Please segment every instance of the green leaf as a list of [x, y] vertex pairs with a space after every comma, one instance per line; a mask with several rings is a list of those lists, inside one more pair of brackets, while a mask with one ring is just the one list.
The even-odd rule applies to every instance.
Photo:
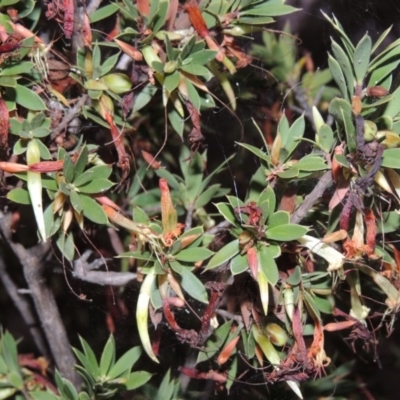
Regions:
[[164, 82], [164, 88], [169, 92], [171, 92], [175, 90], [178, 86], [180, 82], [180, 75], [179, 71], [175, 70], [173, 73], [166, 75]]
[[46, 160], [51, 160], [52, 158], [51, 154], [48, 148], [42, 141], [39, 140], [33, 139], [36, 140], [39, 148], [40, 154], [41, 159]]
[[399, 57], [400, 51], [400, 39], [396, 39], [398, 40], [393, 41], [388, 47], [373, 60], [370, 63], [370, 65], [369, 70], [372, 71], [378, 67], [384, 65], [389, 61], [391, 61]]
[[118, 52], [118, 53], [110, 57], [109, 57], [102, 63], [101, 68], [101, 76], [104, 76], [114, 68], [117, 62], [120, 55], [120, 52]]
[[13, 65], [3, 68], [0, 72], [0, 76], [9, 76], [18, 75], [31, 72], [34, 66], [35, 65], [31, 62], [25, 61], [24, 62], [20, 62], [17, 64]]
[[108, 219], [102, 207], [95, 200], [90, 197], [85, 195], [80, 196], [83, 206], [83, 215], [90, 220], [95, 223], [103, 225], [108, 223]]
[[235, 208], [239, 207], [243, 207], [245, 204], [242, 200], [235, 196], [231, 196], [229, 195], [225, 197], [227, 198], [232, 209], [235, 210]]
[[113, 335], [110, 335], [103, 350], [100, 361], [100, 373], [102, 377], [108, 376], [108, 373], [112, 365], [113, 366], [115, 362], [115, 341]]
[[11, 371], [7, 376], [8, 380], [11, 385], [19, 390], [22, 390], [24, 386], [24, 383], [22, 378], [20, 374], [16, 371]]
[[[108, 88], [103, 84], [99, 82], [99, 86], [100, 84], [103, 88], [104, 87], [106, 88], [102, 90], [98, 90], [90, 89], [88, 90], [88, 94], [91, 100], [99, 100], [103, 94], [103, 90], [107, 90]], [[105, 127], [107, 124], [104, 122], [103, 122]], [[97, 81], [93, 81], [96, 82], [96, 86], [98, 86], [97, 83]], [[93, 120], [93, 116], [91, 115], [90, 116]], [[99, 121], [100, 120], [102, 119], [98, 117]], [[85, 86], [87, 86], [86, 83]]]
[[269, 229], [282, 225], [286, 225], [290, 223], [290, 217], [288, 212], [284, 211], [278, 211], [273, 214], [272, 214], [268, 220], [268, 225]]
[[190, 59], [193, 64], [204, 65], [211, 61], [211, 60], [215, 59], [217, 52], [213, 50], [204, 50], [190, 54], [188, 58]]
[[49, 135], [50, 133], [50, 129], [44, 127], [41, 127], [37, 128], [32, 131], [33, 137], [38, 138], [43, 138]]
[[240, 249], [239, 248], [239, 242], [237, 238], [223, 247], [212, 257], [207, 266], [205, 270], [210, 270], [215, 268], [219, 266], [228, 261], [239, 253]]
[[46, 110], [46, 107], [42, 99], [36, 93], [29, 89], [24, 86], [17, 84], [15, 88], [15, 99], [16, 103], [29, 110], [35, 111], [39, 111]]
[[347, 87], [345, 78], [341, 68], [338, 61], [332, 56], [328, 53], [328, 62], [329, 68], [334, 79], [339, 88], [342, 93], [343, 97], [347, 100], [349, 99]]
[[133, 114], [139, 111], [147, 105], [151, 100], [157, 91], [158, 87], [149, 83], [135, 96], [135, 100], [132, 112]]
[[75, 253], [75, 249], [73, 235], [71, 234], [61, 233], [63, 234], [60, 234], [56, 242], [57, 246], [63, 255], [68, 261], [72, 261], [74, 258]]
[[171, 378], [171, 369], [169, 368], [167, 372], [164, 376], [159, 387], [158, 388], [156, 395], [153, 399], [156, 400], [173, 399], [174, 393], [175, 380]]
[[[238, 355], [234, 356], [234, 357], [230, 366], [227, 374], [228, 378], [226, 384], [226, 389], [229, 394], [230, 389], [232, 386], [236, 381], [236, 377], [238, 370]], [[250, 359], [247, 354], [246, 353], [246, 357], [249, 359]]]
[[171, 173], [165, 169], [158, 169], [156, 172], [157, 176], [161, 178], [165, 178], [167, 180], [169, 187], [170, 185], [172, 189], [180, 191], [180, 184], [175, 176]]
[[303, 289], [301, 293], [302, 293], [304, 301], [308, 311], [311, 315], [319, 320], [321, 320], [321, 318], [319, 310], [316, 304], [315, 303], [314, 298], [311, 294], [304, 290]]
[[245, 17], [241, 16], [240, 20], [240, 24], [241, 23], [245, 25], [258, 25], [256, 24], [265, 25], [274, 22], [274, 19], [270, 17], [266, 16], [267, 17]]
[[385, 149], [383, 153], [382, 162], [381, 166], [383, 167], [399, 169], [400, 167], [400, 148], [394, 148], [392, 149]]
[[[61, 391], [65, 399], [66, 400], [79, 400], [78, 394], [75, 388], [71, 382], [63, 378], [62, 379], [63, 384], [62, 387], [62, 391]], [[59, 385], [58, 388], [60, 389]]]
[[185, 119], [174, 109], [176, 108], [171, 108], [168, 112], [168, 119], [172, 127], [178, 135], [182, 138], [183, 138], [183, 134], [185, 123], [184, 125]]
[[[5, 361], [3, 356], [2, 356], [0, 352], [0, 373], [1, 375], [5, 375], [8, 371], [8, 367]], [[0, 339], [0, 343], [1, 345], [1, 341]]]
[[71, 204], [75, 210], [79, 213], [83, 210], [83, 203], [81, 197], [75, 190], [71, 190], [70, 194], [70, 198]]
[[19, 136], [23, 128], [22, 124], [23, 123], [15, 118], [10, 118], [9, 123], [10, 134], [11, 133]]
[[313, 155], [312, 154], [306, 156], [301, 159], [300, 159], [298, 163], [296, 163], [296, 168], [297, 168], [302, 171], [311, 171], [309, 172], [324, 170], [324, 169], [328, 169], [328, 167], [323, 158], [319, 156]]
[[[30, 121], [31, 129], [36, 129], [40, 127], [44, 124], [46, 118], [44, 113], [40, 112], [35, 115], [34, 116]], [[48, 128], [48, 126], [50, 124], [46, 124]]]
[[212, 359], [217, 352], [222, 347], [226, 340], [230, 332], [232, 321], [227, 321], [222, 325], [217, 328], [213, 335], [212, 334], [205, 344], [205, 348], [199, 352], [196, 364], [198, 364], [204, 361]]
[[110, 176], [112, 172], [112, 168], [107, 165], [100, 165], [91, 168], [83, 173], [79, 174], [76, 171], [75, 176], [74, 185], [78, 187], [86, 185], [89, 182], [99, 178], [106, 179]]
[[316, 306], [320, 312], [327, 314], [331, 314], [333, 313], [333, 309], [332, 300], [328, 298], [318, 296], [314, 296], [313, 299]]
[[20, 188], [14, 188], [7, 193], [6, 197], [10, 200], [17, 203], [21, 204], [30, 205], [31, 203], [30, 197], [28, 191], [24, 189]]
[[33, 400], [59, 400], [59, 397], [54, 394], [55, 393], [49, 392], [31, 392], [30, 395], [31, 395]]
[[75, 167], [74, 184], [78, 186], [80, 186], [76, 184], [76, 178], [80, 176], [84, 171], [86, 167], [88, 160], [88, 151], [87, 146], [83, 146], [77, 159], [75, 163]]
[[145, 384], [150, 380], [153, 375], [149, 372], [145, 371], [136, 371], [132, 373], [131, 373], [128, 378], [126, 383], [125, 384], [127, 390], [133, 390], [144, 385]]
[[279, 278], [279, 273], [278, 268], [275, 261], [277, 248], [277, 246], [267, 246], [261, 245], [257, 252], [257, 256], [261, 270], [268, 282], [273, 286], [278, 282]]
[[209, 69], [201, 65], [193, 63], [189, 63], [191, 64], [183, 65], [179, 68], [183, 71], [193, 75], [202, 76], [207, 80], [209, 80], [212, 76], [212, 75]]
[[[12, 88], [15, 89], [17, 85], [17, 80], [13, 77], [7, 77], [9, 76], [1, 77], [0, 75], [0, 87]], [[13, 90], [9, 90], [7, 94], [12, 93], [11, 97], [10, 95], [9, 97], [13, 99], [15, 102], [15, 91]]]
[[364, 79], [367, 72], [370, 59], [372, 45], [371, 38], [366, 34], [359, 42], [356, 47], [354, 53], [353, 65], [358, 85], [362, 85]]
[[183, 60], [185, 60], [193, 50], [196, 40], [195, 36], [191, 36], [189, 40], [187, 42], [183, 47], [180, 54], [180, 58]]
[[243, 15], [269, 16], [273, 17], [276, 16], [280, 16], [290, 14], [298, 10], [298, 9], [288, 5], [279, 4], [270, 2], [266, 3], [264, 2], [261, 4], [250, 8], [246, 10], [242, 10], [240, 13], [241, 17]]
[[0, 348], [6, 364], [8, 366], [8, 370], [20, 373], [20, 367], [18, 361], [18, 355], [17, 344], [13, 336], [7, 331], [2, 335], [0, 345], [2, 346]]
[[276, 173], [277, 176], [283, 179], [290, 179], [295, 178], [299, 176], [299, 170], [296, 165], [292, 166], [282, 172], [280, 172]]
[[236, 144], [240, 145], [240, 146], [245, 148], [254, 154], [259, 158], [269, 163], [271, 162], [270, 156], [257, 147], [248, 144], [236, 142]]
[[329, 106], [329, 113], [344, 127], [346, 135], [347, 143], [348, 149], [349, 147], [349, 152], [355, 152], [356, 148], [355, 129], [352, 118], [352, 112], [350, 103], [344, 99], [334, 98], [336, 99], [332, 100]]
[[87, 194], [100, 194], [106, 191], [111, 188], [114, 184], [114, 183], [106, 179], [100, 178], [98, 178], [85, 185], [81, 186], [79, 186], [79, 192], [81, 192]]
[[286, 149], [287, 151], [285, 158], [286, 159], [291, 155], [296, 148], [300, 142], [300, 140], [303, 136], [305, 131], [305, 124], [304, 113], [302, 116], [295, 120], [289, 130], [288, 135], [284, 136], [282, 133], [282, 148]]
[[268, 229], [267, 228], [266, 235], [267, 239], [272, 240], [282, 241], [286, 241], [295, 240], [306, 234], [308, 230], [308, 228], [304, 226], [293, 224], [288, 224], [286, 225], [282, 225]]
[[340, 165], [346, 168], [351, 168], [349, 161], [345, 155], [341, 154], [336, 154], [335, 153], [334, 158], [338, 163]]
[[344, 76], [345, 76], [347, 85], [347, 92], [349, 96], [348, 99], [352, 96], [354, 92], [355, 80], [352, 67], [349, 58], [345, 52], [336, 42], [332, 40], [332, 50], [336, 60], [339, 64]]
[[200, 110], [201, 102], [200, 97], [197, 90], [193, 84], [192, 84], [188, 78], [185, 78], [184, 80], [186, 84], [188, 95], [189, 99], [193, 105], [196, 109], [196, 110]]
[[87, 371], [91, 373], [92, 375], [97, 376], [99, 375], [100, 371], [99, 372], [99, 367], [96, 356], [95, 355], [92, 349], [88, 343], [81, 337], [79, 335], [79, 338], [83, 352], [83, 353], [85, 357], [84, 358], [82, 357], [73, 349], [78, 358]]
[[217, 207], [218, 211], [225, 219], [227, 221], [233, 225], [236, 226], [238, 226], [236, 216], [231, 207], [225, 203], [215, 203], [217, 204], [213, 204]]
[[190, 248], [181, 250], [181, 251], [174, 256], [175, 259], [179, 261], [189, 262], [193, 262], [202, 261], [207, 259], [213, 255], [212, 251], [204, 247], [199, 247], [195, 248]]
[[64, 156], [63, 171], [64, 176], [66, 183], [70, 183], [73, 181], [75, 172], [74, 165], [69, 154], [66, 153]]
[[290, 275], [286, 281], [289, 285], [294, 286], [295, 286], [299, 285], [302, 280], [301, 270], [299, 266], [296, 266], [292, 274]]
[[[257, 206], [258, 206], [263, 209], [263, 215], [266, 220], [268, 220], [269, 216], [273, 214], [275, 210], [276, 206], [276, 197], [274, 192], [272, 188], [268, 186], [268, 187], [261, 192], [257, 200]], [[267, 212], [265, 211], [263, 206], [266, 202], [267, 203], [269, 211]]]
[[384, 116], [386, 116], [394, 118], [400, 113], [400, 85], [392, 94], [392, 100], [389, 101], [383, 113]]
[[133, 366], [137, 361], [142, 353], [142, 349], [141, 346], [136, 346], [127, 351], [124, 355], [122, 355], [112, 367], [108, 373], [108, 376], [112, 379], [118, 378], [125, 374], [130, 372]]
[[205, 191], [198, 196], [194, 204], [194, 209], [196, 210], [209, 204], [212, 198], [220, 196], [216, 196], [222, 191], [225, 189], [221, 189], [221, 185], [219, 184], [215, 184], [210, 186], [205, 190]]
[[100, 21], [118, 12], [119, 8], [116, 4], [112, 3], [100, 8], [99, 8], [93, 12], [89, 15], [90, 22], [93, 23]]
[[190, 272], [189, 268], [183, 266], [177, 262], [170, 262], [170, 265], [173, 270], [181, 276], [181, 286], [190, 296], [203, 303], [208, 303], [208, 296], [205, 288], [202, 282], [191, 272]]
[[334, 135], [332, 129], [329, 125], [325, 124], [318, 130], [316, 141], [321, 149], [326, 153], [330, 153], [331, 150], [335, 141], [334, 139]]
[[153, 33], [157, 33], [164, 25], [168, 10], [169, 2], [168, 0], [160, 0], [159, 2], [153, 1], [151, 3], [151, 7], [149, 19], [149, 25], [153, 25], [152, 27]]
[[[378, 68], [374, 69], [369, 79], [367, 87], [368, 86], [374, 86], [383, 84], [385, 79], [397, 68], [400, 63], [400, 59], [395, 59], [395, 60], [388, 63]], [[387, 87], [388, 88], [391, 86]]]
[[175, 52], [170, 39], [169, 39], [168, 35], [164, 35], [165, 46], [168, 59], [169, 60], [175, 60], [176, 58], [177, 53]]
[[243, 255], [239, 254], [232, 258], [232, 259], [230, 263], [230, 268], [232, 275], [237, 275], [244, 272], [248, 269], [248, 265], [247, 256], [246, 254]]

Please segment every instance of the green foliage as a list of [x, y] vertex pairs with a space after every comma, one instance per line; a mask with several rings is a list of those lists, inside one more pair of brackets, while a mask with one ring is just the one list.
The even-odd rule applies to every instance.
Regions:
[[1, 333], [0, 342], [0, 376], [1, 384], [0, 399], [15, 398], [20, 398], [18, 393], [24, 394], [24, 398], [31, 398], [35, 400], [77, 400], [114, 399], [123, 391], [132, 391], [146, 384], [152, 377], [151, 373], [138, 370], [132, 371], [142, 352], [139, 346], [133, 347], [116, 360], [115, 340], [111, 334], [104, 348], [99, 362], [90, 346], [84, 339], [80, 338], [83, 352], [77, 349], [73, 349], [80, 365], [76, 365], [76, 369], [82, 376], [84, 380], [84, 389], [78, 392], [71, 382], [61, 376], [59, 372], [55, 370], [55, 381], [59, 394], [52, 393], [50, 385], [46, 390], [37, 380], [34, 373], [25, 368], [21, 368], [18, 360], [17, 343], [9, 332]]
[[122, 390], [133, 390], [145, 384], [151, 378], [152, 374], [145, 371], [136, 371], [132, 372], [132, 369], [139, 358], [142, 352], [140, 347], [134, 347], [128, 351], [116, 361], [115, 341], [111, 334], [104, 348], [99, 363], [88, 343], [84, 339], [80, 338], [83, 352], [77, 349], [73, 349], [75, 354], [82, 366], [76, 366], [77, 371], [81, 374], [84, 380], [88, 398], [103, 398], [101, 399], [115, 398], [116, 394]]
[[[171, 329], [180, 345], [199, 350], [195, 368], [182, 367], [180, 371], [191, 378], [211, 380], [228, 391], [243, 374], [242, 357], [248, 370], [263, 368], [263, 382], [283, 382], [299, 398], [303, 397], [298, 381], [309, 380], [326, 369], [331, 379], [322, 379], [324, 393], [338, 376], [329, 368], [330, 356], [324, 351], [325, 332], [351, 329], [350, 337], [375, 346], [374, 335], [378, 326], [391, 328], [400, 307], [398, 261], [400, 178], [400, 90], [392, 73], [400, 64], [399, 38], [384, 48], [390, 29], [384, 31], [374, 44], [368, 33], [354, 44], [336, 18], [324, 15], [337, 35], [332, 38], [326, 69], [313, 69], [311, 56], [298, 57], [298, 44], [288, 24], [280, 35], [264, 29], [274, 18], [297, 11], [280, 0], [214, 0], [179, 4], [165, 0], [139, 1], [122, 0], [100, 7], [84, 19], [79, 33], [70, 32], [71, 2], [51, 2], [45, 14], [35, 1], [1, 0], [0, 5], [1, 50], [0, 81], [0, 151], [13, 160], [0, 162], [0, 168], [5, 171], [4, 198], [32, 209], [41, 241], [53, 242], [63, 261], [83, 262], [79, 250], [97, 241], [103, 231], [100, 249], [114, 249], [122, 269], [94, 276], [106, 276], [111, 286], [123, 285], [114, 276], [135, 276], [140, 284], [133, 304], [142, 347], [133, 347], [118, 359], [113, 335], [109, 338], [99, 359], [86, 341], [80, 338], [82, 350], [73, 349], [80, 364], [76, 368], [85, 382], [81, 392], [58, 372], [53, 375], [60, 394], [39, 390], [31, 373], [18, 365], [16, 342], [8, 332], [2, 335], [0, 345], [0, 398], [29, 395], [34, 399], [107, 399], [142, 386], [153, 376], [150, 372], [134, 370], [143, 348], [152, 361], [160, 363], [149, 323]], [[268, 115], [268, 127], [261, 128], [254, 122], [259, 138], [234, 113], [236, 107], [263, 93], [259, 78], [245, 69], [248, 79], [239, 103], [231, 79], [242, 68], [248, 68], [253, 58], [272, 74], [268, 81], [273, 106], [259, 105]], [[239, 121], [242, 137], [236, 142], [240, 158], [233, 154], [214, 161], [202, 147], [208, 135], [216, 133], [218, 141], [233, 140], [229, 132], [210, 126], [210, 111], [218, 106]], [[166, 371], [158, 389], [147, 387], [152, 399], [175, 399], [181, 388], [172, 368]], [[233, 194], [222, 183], [221, 173], [227, 172], [235, 179], [231, 166], [243, 168], [249, 184]], [[46, 18], [54, 18], [62, 40], [49, 45], [32, 32], [44, 32]], [[262, 42], [253, 44], [248, 55], [247, 42], [256, 31], [262, 31]], [[116, 27], [105, 38], [93, 24]], [[259, 167], [251, 177], [246, 164], [250, 157]], [[11, 16], [11, 6], [18, 11], [19, 24]], [[89, 280], [91, 265], [79, 279]], [[66, 53], [64, 42], [71, 40], [74, 46]], [[180, 316], [179, 307], [190, 315], [187, 321]], [[85, 129], [72, 129], [78, 119]], [[116, 236], [106, 229], [123, 228]], [[61, 53], [71, 54], [72, 65]], [[217, 97], [220, 89], [228, 102]]]

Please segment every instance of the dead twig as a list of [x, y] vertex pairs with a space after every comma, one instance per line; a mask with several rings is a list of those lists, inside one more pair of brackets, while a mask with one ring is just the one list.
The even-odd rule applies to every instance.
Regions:
[[32, 248], [28, 249], [18, 243], [12, 241], [10, 228], [11, 216], [0, 213], [0, 228], [1, 234], [4, 240], [10, 247], [18, 258], [23, 270], [24, 276], [29, 288], [34, 304], [37, 313], [57, 367], [62, 375], [73, 383], [77, 387], [81, 385], [81, 380], [78, 374], [74, 371], [75, 359], [72, 352], [66, 331], [63, 323], [52, 291], [44, 277], [44, 265], [35, 252], [37, 246], [44, 246], [40, 244]]
[[90, 251], [86, 251], [79, 259], [73, 262], [73, 268], [72, 275], [76, 278], [88, 282], [100, 285], [120, 286], [124, 286], [131, 281], [137, 279], [137, 274], [129, 272], [97, 271], [92, 270], [98, 268], [105, 263], [103, 259], [97, 259], [90, 263], [87, 262], [88, 259], [91, 253]]
[[81, 112], [82, 107], [84, 106], [89, 96], [85, 94], [80, 97], [80, 98], [70, 110], [65, 115], [62, 121], [57, 126], [57, 127], [52, 130], [50, 137], [53, 140], [65, 130], [66, 130], [68, 126], [74, 118], [76, 118]]
[[3, 253], [0, 248], [0, 278], [7, 293], [20, 314], [25, 323], [40, 354], [48, 358], [49, 354], [41, 331], [29, 301], [18, 292], [18, 288], [8, 273], [4, 259]]
[[301, 204], [294, 212], [291, 216], [290, 222], [293, 224], [296, 224], [302, 221], [313, 206], [321, 197], [327, 188], [331, 185], [332, 181], [332, 173], [330, 169], [329, 171], [325, 172], [314, 188], [311, 193], [306, 196]]

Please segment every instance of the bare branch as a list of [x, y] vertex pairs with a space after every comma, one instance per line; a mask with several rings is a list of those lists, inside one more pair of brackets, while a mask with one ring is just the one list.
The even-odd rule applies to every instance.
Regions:
[[25, 323], [28, 328], [37, 348], [41, 355], [49, 358], [48, 350], [44, 341], [42, 333], [39, 327], [33, 311], [29, 302], [22, 296], [14, 282], [8, 273], [4, 259], [3, 253], [0, 248], [0, 278], [6, 291], [21, 315]]
[[63, 119], [57, 127], [52, 130], [50, 137], [53, 139], [55, 138], [65, 130], [66, 130], [71, 121], [79, 115], [80, 115], [82, 107], [84, 106], [89, 96], [85, 94], [80, 97], [80, 98], [64, 117]]
[[137, 274], [135, 273], [128, 272], [98, 271], [92, 271], [98, 268], [105, 263], [103, 259], [97, 259], [90, 263], [86, 262], [91, 253], [92, 252], [88, 251], [83, 254], [81, 258], [73, 262], [73, 268], [72, 275], [76, 278], [88, 282], [100, 285], [123, 286], [133, 280], [137, 280]]
[[305, 198], [304, 200], [291, 216], [290, 223], [296, 224], [302, 221], [309, 211], [313, 206], [322, 196], [325, 191], [329, 186], [332, 182], [332, 173], [330, 169], [323, 175], [314, 188]]
[[10, 225], [11, 219], [10, 215], [5, 215], [0, 212], [0, 230], [4, 240], [11, 248], [19, 260], [23, 268], [23, 272], [30, 291], [38, 315], [57, 367], [65, 378], [69, 380], [78, 388], [81, 381], [79, 375], [74, 372], [75, 359], [72, 352], [65, 328], [58, 310], [54, 295], [51, 289], [48, 285], [44, 276], [44, 265], [35, 252], [38, 246], [42, 248], [43, 244], [36, 245], [35, 250], [27, 249], [20, 244], [12, 241]]
[[98, 9], [100, 5], [102, 2], [102, 0], [91, 0], [89, 4], [86, 7], [86, 11], [88, 15], [89, 15]]

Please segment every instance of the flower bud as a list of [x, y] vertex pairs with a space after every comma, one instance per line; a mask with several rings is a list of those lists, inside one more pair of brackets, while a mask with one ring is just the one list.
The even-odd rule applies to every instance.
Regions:
[[367, 87], [366, 90], [366, 95], [372, 97], [383, 97], [388, 95], [389, 93], [389, 91], [385, 88], [381, 86], [374, 86], [372, 87]]
[[168, 74], [174, 73], [177, 68], [178, 64], [176, 61], [172, 60], [169, 60], [164, 66], [164, 72]]
[[364, 140], [367, 142], [369, 142], [375, 139], [377, 132], [377, 127], [375, 123], [369, 120], [365, 120], [364, 123]]
[[120, 94], [124, 93], [128, 91], [132, 88], [132, 83], [130, 79], [125, 74], [119, 73], [113, 73], [111, 74], [105, 75], [102, 79], [102, 80], [109, 90], [113, 92], [113, 93]]
[[271, 342], [273, 344], [277, 346], [283, 346], [287, 343], [288, 339], [288, 336], [285, 330], [279, 325], [275, 323], [268, 323], [265, 328], [265, 333]]

